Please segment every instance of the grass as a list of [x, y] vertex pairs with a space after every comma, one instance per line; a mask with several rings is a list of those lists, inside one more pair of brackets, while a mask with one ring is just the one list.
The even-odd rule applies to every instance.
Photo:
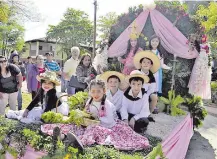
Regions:
[[27, 107], [30, 103], [32, 100], [31, 94], [29, 93], [22, 93], [22, 101], [23, 99], [22, 109], [28, 108]]

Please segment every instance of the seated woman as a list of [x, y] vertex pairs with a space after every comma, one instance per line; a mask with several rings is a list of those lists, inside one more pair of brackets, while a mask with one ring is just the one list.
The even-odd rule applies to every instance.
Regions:
[[124, 83], [125, 77], [124, 75], [118, 72], [114, 71], [108, 71], [100, 75], [99, 79], [101, 79], [105, 82], [107, 83], [107, 87], [108, 89], [106, 93], [108, 101], [109, 100], [115, 106], [117, 115], [118, 115], [118, 118], [121, 119], [120, 111], [122, 104], [123, 91], [120, 90], [121, 85]]
[[136, 70], [135, 70], [131, 72], [130, 76], [127, 77], [127, 80], [130, 85], [130, 87], [124, 92], [124, 96], [122, 102], [121, 112], [121, 116], [122, 120], [126, 122], [130, 127], [138, 133], [145, 133], [143, 132], [147, 130], [148, 123], [149, 125], [149, 120], [148, 118], [150, 114], [149, 108], [148, 95], [146, 91], [143, 87], [143, 84], [148, 82], [149, 78], [141, 73], [140, 71]]
[[147, 92], [147, 93], [149, 97], [150, 106], [150, 110], [151, 114], [155, 109], [157, 104], [158, 98], [158, 94], [157, 96], [158, 90], [156, 80], [154, 76], [154, 73], [158, 71], [160, 67], [160, 62], [159, 58], [155, 54], [150, 51], [142, 51], [135, 55], [134, 60], [134, 64], [137, 69], [143, 74], [149, 77], [149, 82], [144, 84], [143, 86]]
[[114, 105], [106, 99], [106, 94], [105, 83], [100, 80], [92, 80], [89, 87], [90, 95], [91, 99], [88, 100], [85, 109], [87, 112], [100, 121], [100, 125], [94, 125], [88, 126], [82, 135], [76, 135], [74, 131], [68, 132], [67, 137], [70, 145], [77, 146], [81, 150], [83, 150], [83, 146], [89, 146], [94, 144], [107, 145], [113, 145], [116, 149], [125, 150], [139, 150], [149, 148], [149, 144], [148, 139], [135, 132], [125, 123], [119, 120], [115, 120], [116, 114], [116, 110]]
[[[59, 94], [57, 94], [55, 86], [61, 85], [60, 84], [60, 83], [56, 76], [56, 72], [47, 71], [46, 72], [37, 76], [37, 80], [41, 82], [41, 87], [35, 97], [29, 105], [25, 110], [17, 111], [15, 111], [9, 110], [5, 117], [9, 118], [16, 119], [20, 120], [24, 122], [35, 122], [40, 121], [41, 117], [41, 116], [44, 112], [51, 111], [56, 111], [56, 104], [58, 99]], [[64, 115], [68, 115], [69, 111], [69, 109], [67, 103], [59, 101], [58, 105], [57, 110], [58, 113], [62, 113]]]

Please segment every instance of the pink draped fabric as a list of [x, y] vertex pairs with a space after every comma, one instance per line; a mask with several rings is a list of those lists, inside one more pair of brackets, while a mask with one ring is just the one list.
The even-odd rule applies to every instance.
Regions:
[[147, 18], [149, 14], [149, 11], [144, 11], [128, 26], [130, 27], [127, 27], [115, 41], [110, 47], [108, 51], [108, 56], [111, 57], [118, 57], [124, 55], [126, 53], [128, 41], [130, 38], [131, 29], [128, 28], [131, 28], [134, 22], [136, 22], [136, 27], [137, 33], [139, 33], [140, 34], [146, 22]]
[[[161, 43], [164, 48], [170, 53], [182, 58], [189, 59], [197, 58], [198, 54], [196, 50], [190, 53], [188, 52], [189, 48], [189, 46], [185, 43], [187, 42], [187, 38], [163, 15], [158, 11], [154, 9], [155, 10], [146, 10], [141, 13], [134, 21], [136, 22], [137, 26], [137, 32], [140, 33], [144, 27], [148, 16], [150, 12], [150, 15], [151, 19], [155, 33], [161, 38]], [[122, 34], [116, 39], [110, 47], [108, 51], [108, 56], [111, 57], [118, 57], [124, 55], [126, 51], [127, 47], [127, 43], [129, 39], [130, 31], [130, 26], [131, 27], [133, 23], [131, 23], [129, 27], [124, 30]]]
[[156, 10], [152, 10], [150, 13], [152, 24], [155, 32], [157, 36], [159, 36], [161, 39], [161, 43], [164, 48], [170, 53], [182, 58], [189, 59], [195, 58], [199, 55], [198, 54], [195, 50], [191, 53], [188, 52], [189, 48], [187, 44], [186, 45], [187, 39], [174, 25], [173, 27], [173, 25], [167, 18], [158, 11]]
[[185, 159], [186, 154], [187, 152], [191, 137], [193, 136], [193, 121], [189, 114], [171, 133], [165, 140], [162, 144], [162, 148], [165, 156], [169, 159]]

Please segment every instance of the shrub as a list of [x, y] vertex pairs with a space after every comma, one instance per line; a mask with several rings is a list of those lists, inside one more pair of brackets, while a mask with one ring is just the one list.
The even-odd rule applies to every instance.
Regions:
[[191, 96], [190, 98], [186, 98], [186, 102], [185, 102], [191, 115], [193, 118], [193, 123], [194, 127], [199, 128], [197, 127], [201, 127], [203, 123], [202, 124], [202, 120], [204, 120], [207, 115], [208, 114], [206, 110], [203, 106], [203, 102], [201, 97], [195, 96]]

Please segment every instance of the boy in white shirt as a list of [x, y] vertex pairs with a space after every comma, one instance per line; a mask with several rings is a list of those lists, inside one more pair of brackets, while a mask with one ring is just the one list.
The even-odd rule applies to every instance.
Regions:
[[123, 91], [122, 91], [119, 89], [123, 82], [124, 82], [125, 78], [125, 76], [121, 73], [114, 71], [108, 71], [100, 75], [99, 79], [102, 79], [106, 84], [107, 82], [107, 87], [108, 89], [106, 93], [107, 98], [110, 102], [114, 104], [116, 108], [116, 112], [118, 116], [119, 119], [121, 119], [120, 111], [122, 104]]
[[141, 73], [140, 71], [136, 70], [135, 70], [131, 72], [131, 73], [126, 79], [130, 85], [130, 86], [124, 93], [121, 110], [121, 117], [123, 121], [127, 123], [131, 127], [138, 133], [145, 133], [143, 132], [147, 130], [148, 123], [149, 125], [149, 120], [148, 118], [150, 114], [148, 97], [147, 93], [144, 88], [142, 88], [144, 83], [147, 83], [149, 80], [149, 78]]
[[150, 112], [153, 113], [156, 108], [156, 107], [158, 100], [158, 92], [157, 83], [157, 79], [155, 79], [154, 74], [155, 73], [159, 70], [160, 66], [160, 61], [158, 57], [153, 52], [149, 51], [144, 51], [137, 53], [134, 57], [134, 64], [137, 69], [144, 75], [145, 75], [149, 77], [149, 82], [144, 84], [143, 87], [146, 90], [149, 97], [150, 107]]

